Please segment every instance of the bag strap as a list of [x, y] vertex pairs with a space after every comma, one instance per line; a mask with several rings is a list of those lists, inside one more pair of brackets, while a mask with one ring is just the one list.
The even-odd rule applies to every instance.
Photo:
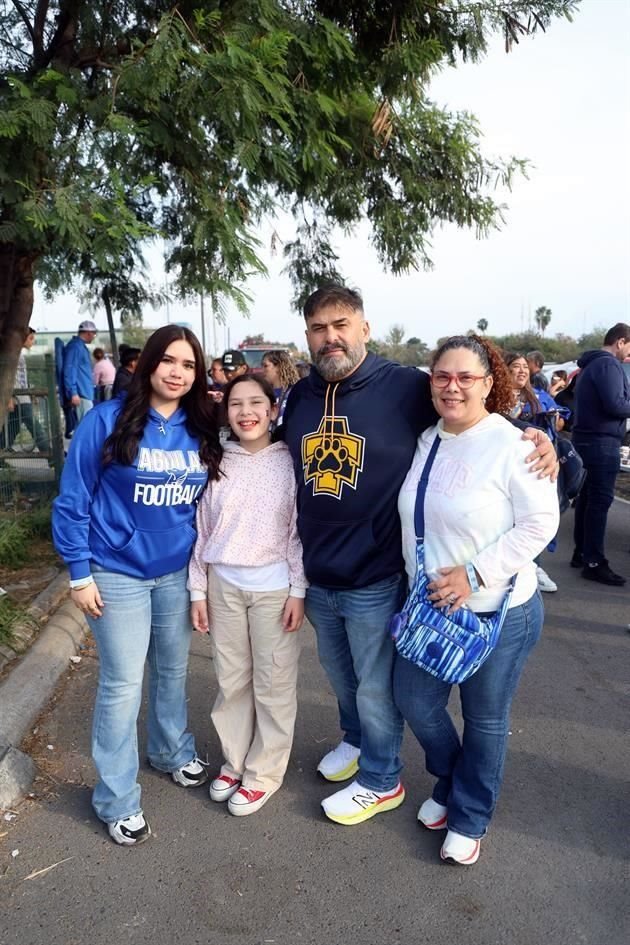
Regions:
[[430, 473], [436, 454], [440, 444], [440, 438], [437, 433], [424, 466], [418, 485], [414, 514], [414, 520], [416, 536], [417, 541], [424, 542], [424, 529], [425, 525], [424, 516], [424, 500]]

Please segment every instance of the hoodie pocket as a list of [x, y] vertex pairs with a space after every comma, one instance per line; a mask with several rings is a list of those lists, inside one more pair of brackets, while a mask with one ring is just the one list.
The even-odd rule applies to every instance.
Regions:
[[368, 519], [349, 521], [321, 521], [301, 515], [298, 520], [298, 527], [303, 547], [305, 567], [308, 579], [313, 583], [334, 587], [351, 586], [362, 582], [362, 576], [372, 571], [371, 564], [379, 555], [380, 550], [374, 535], [372, 520]]
[[179, 570], [187, 564], [196, 535], [195, 529], [186, 524], [159, 531], [136, 529], [128, 542], [119, 548], [114, 548], [99, 536], [91, 543], [94, 559], [105, 568], [120, 572], [134, 577], [145, 578], [157, 577]]

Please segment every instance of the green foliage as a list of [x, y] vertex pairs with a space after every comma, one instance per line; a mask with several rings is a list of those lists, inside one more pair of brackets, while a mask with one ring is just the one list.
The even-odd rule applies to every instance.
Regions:
[[449, 221], [484, 233], [501, 223], [502, 211], [491, 193], [525, 169], [524, 161], [492, 159], [481, 154], [479, 130], [472, 115], [450, 113], [431, 102], [425, 91], [432, 75], [443, 66], [483, 56], [490, 34], [502, 30], [508, 46], [574, 9], [577, 0], [452, 0], [449, 4], [412, 0], [354, 2], [263, 0], [184, 0], [175, 7], [170, 0], [75, 0], [71, 3], [5, 3], [0, 6], [0, 298], [9, 299], [7, 311], [0, 311], [0, 345], [13, 327], [26, 325], [33, 273], [46, 293], [80, 282], [97, 299], [107, 290], [111, 306], [134, 312], [154, 297], [143, 276], [143, 251], [150, 240], [163, 240], [172, 283], [183, 297], [203, 292], [220, 311], [222, 298], [229, 297], [244, 311], [250, 301], [242, 286], [251, 274], [265, 270], [258, 253], [260, 225], [279, 208], [294, 214], [297, 234], [285, 248], [297, 303], [323, 279], [341, 279], [331, 233], [336, 224], [347, 232], [367, 218], [380, 261], [395, 274], [430, 264], [429, 239], [436, 224]]
[[0, 644], [7, 645], [12, 648], [15, 631], [18, 625], [23, 626], [29, 624], [33, 625], [35, 622], [24, 607], [10, 599], [8, 595], [4, 595], [0, 597]]
[[30, 550], [29, 543], [34, 538], [45, 539], [50, 538], [51, 528], [51, 506], [43, 504], [28, 512], [0, 518], [0, 566], [11, 568], [17, 568], [23, 566], [28, 561]]
[[404, 365], [419, 367], [427, 364], [430, 352], [429, 347], [417, 337], [412, 337], [404, 341], [405, 329], [402, 324], [393, 324], [383, 341], [371, 339], [368, 343], [368, 350], [388, 359]]
[[552, 313], [550, 308], [544, 306], [540, 306], [535, 311], [535, 321], [542, 336], [544, 333], [551, 320]]

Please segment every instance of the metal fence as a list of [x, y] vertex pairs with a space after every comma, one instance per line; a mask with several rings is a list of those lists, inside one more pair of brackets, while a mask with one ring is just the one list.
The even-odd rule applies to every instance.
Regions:
[[42, 357], [32, 356], [27, 358], [28, 387], [15, 388], [3, 426], [0, 427], [0, 510], [14, 507], [21, 497], [29, 499], [48, 499], [57, 494], [64, 454], [61, 414], [56, 387], [54, 359], [50, 353]]

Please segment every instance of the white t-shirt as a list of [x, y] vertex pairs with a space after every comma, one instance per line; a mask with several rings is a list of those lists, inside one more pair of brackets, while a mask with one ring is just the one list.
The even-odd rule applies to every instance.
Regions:
[[491, 612], [499, 608], [513, 574], [517, 577], [510, 607], [521, 605], [534, 594], [537, 584], [533, 560], [556, 534], [559, 521], [559, 508], [556, 485], [547, 478], [540, 480], [524, 461], [534, 445], [522, 439], [522, 432], [501, 416], [492, 414], [459, 435], [445, 433], [441, 421], [420, 436], [412, 465], [400, 491], [398, 505], [402, 528], [404, 558], [410, 585], [416, 574], [416, 545], [414, 513], [418, 483], [434, 438], [438, 435], [441, 441], [429, 478], [424, 507], [425, 523], [425, 568], [432, 577], [439, 568], [472, 563], [485, 585], [465, 603], [476, 612]]

